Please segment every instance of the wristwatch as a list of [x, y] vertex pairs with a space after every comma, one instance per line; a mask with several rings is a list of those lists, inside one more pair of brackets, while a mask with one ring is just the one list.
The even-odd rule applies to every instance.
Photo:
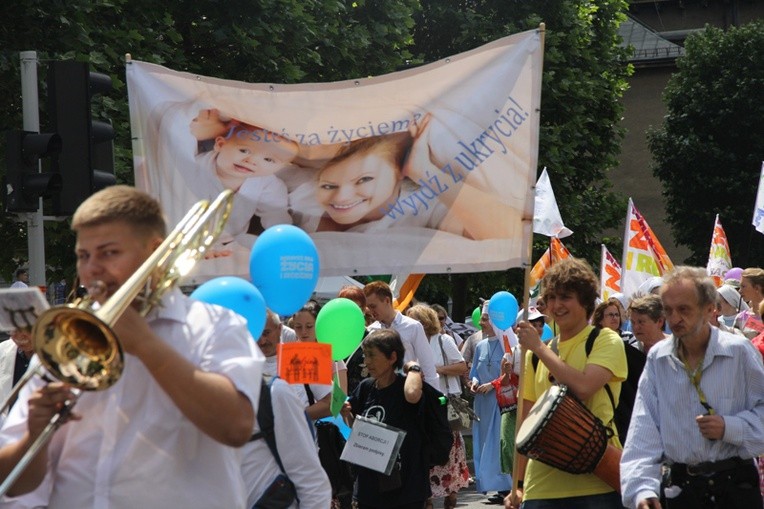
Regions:
[[417, 365], [413, 365], [408, 368], [409, 373], [410, 372], [416, 372], [421, 374], [422, 372], [421, 366]]

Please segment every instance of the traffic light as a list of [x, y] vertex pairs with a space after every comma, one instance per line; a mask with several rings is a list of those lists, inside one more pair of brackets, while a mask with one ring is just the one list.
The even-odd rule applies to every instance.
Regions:
[[54, 61], [49, 64], [48, 83], [49, 112], [53, 130], [61, 136], [62, 148], [58, 160], [58, 169], [62, 178], [62, 189], [53, 202], [54, 215], [71, 215], [83, 201], [93, 193], [117, 182], [114, 175], [113, 148], [114, 129], [109, 122], [92, 120], [91, 101], [95, 95], [106, 93], [112, 89], [112, 82], [109, 76], [89, 71], [89, 66], [86, 62], [70, 61]]
[[4, 207], [7, 212], [36, 212], [39, 207], [39, 198], [52, 196], [60, 190], [62, 186], [61, 176], [57, 173], [39, 172], [39, 162], [40, 158], [51, 156], [61, 152], [61, 137], [54, 133], [41, 133], [15, 130], [6, 132], [6, 173], [4, 178], [3, 187], [6, 191], [4, 195]]

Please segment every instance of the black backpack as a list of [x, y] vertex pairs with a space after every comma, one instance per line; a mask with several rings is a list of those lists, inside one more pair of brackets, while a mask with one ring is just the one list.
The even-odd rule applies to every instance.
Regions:
[[[627, 378], [622, 382], [618, 405], [616, 407], [613, 393], [608, 384], [603, 385], [614, 409], [614, 416], [613, 421], [618, 432], [621, 443], [625, 442], [636, 396], [639, 378], [646, 363], [646, 355], [624, 341], [627, 364]], [[585, 345], [586, 358], [590, 355], [595, 341], [601, 332], [600, 328], [594, 327], [588, 336]], [[532, 359], [532, 364], [535, 372], [539, 362], [539, 357], [533, 354]]]
[[[331, 422], [317, 421], [315, 423], [317, 441], [319, 449], [319, 460], [331, 483], [333, 496], [344, 498], [352, 495], [355, 477], [350, 464], [340, 459], [341, 455], [346, 443], [345, 439], [337, 425]], [[303, 384], [311, 406], [315, 403], [315, 398], [308, 384]]]
[[453, 433], [449, 424], [448, 419], [446, 400], [444, 394], [434, 388], [424, 381], [422, 400], [424, 418], [419, 422], [424, 441], [425, 458], [430, 467], [448, 464], [451, 449], [453, 445]]
[[271, 386], [276, 377], [268, 377], [264, 375], [261, 381], [261, 389], [257, 414], [257, 420], [260, 431], [251, 436], [250, 441], [264, 439], [268, 448], [274, 457], [283, 475], [276, 478], [255, 503], [253, 509], [264, 507], [290, 507], [295, 500], [299, 503], [296, 488], [288, 476], [285, 470], [277, 448], [275, 433], [274, 416], [272, 402]]
[[[445, 398], [444, 394], [423, 381], [423, 393], [420, 401], [422, 418], [418, 420], [419, 430], [422, 436], [424, 460], [429, 467], [445, 465], [449, 459], [450, 451], [453, 445], [453, 434], [448, 421], [447, 406], [441, 398]], [[359, 396], [360, 400], [366, 402], [368, 389], [372, 384], [360, 384]]]
[[277, 377], [269, 377], [267, 381], [265, 376], [261, 380], [261, 389], [258, 408], [257, 407], [256, 417], [260, 431], [252, 435], [249, 441], [254, 441], [260, 439], [264, 439], [270, 451], [274, 457], [282, 473], [286, 474], [277, 447], [274, 428], [274, 416], [272, 404], [271, 386]]

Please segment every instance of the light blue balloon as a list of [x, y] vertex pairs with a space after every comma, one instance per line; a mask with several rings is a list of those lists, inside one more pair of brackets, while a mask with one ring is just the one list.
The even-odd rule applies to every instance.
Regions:
[[502, 330], [506, 330], [512, 327], [515, 323], [519, 308], [517, 300], [512, 294], [506, 291], [501, 291], [494, 294], [491, 298], [488, 305], [488, 314], [491, 321], [495, 326]]
[[253, 283], [261, 292], [271, 310], [281, 315], [290, 315], [299, 310], [310, 298], [316, 286], [320, 270], [318, 251], [312, 239], [303, 230], [291, 225], [278, 225], [269, 228], [259, 236], [254, 245], [250, 257], [250, 275]]
[[253, 284], [239, 277], [227, 276], [210, 280], [201, 285], [191, 294], [191, 298], [228, 308], [246, 319], [249, 332], [256, 342], [264, 329], [266, 318], [266, 308], [265, 301], [261, 293]]
[[543, 327], [541, 338], [542, 341], [547, 342], [553, 338], [554, 334], [552, 330], [549, 326], [549, 325], [545, 323]]

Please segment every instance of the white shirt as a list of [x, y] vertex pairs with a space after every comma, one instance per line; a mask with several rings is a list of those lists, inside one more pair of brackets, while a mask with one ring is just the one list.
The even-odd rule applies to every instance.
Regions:
[[[327, 395], [332, 392], [332, 385], [320, 384], [309, 384], [316, 402], [322, 399]], [[273, 376], [278, 376], [278, 355], [265, 358], [265, 365], [263, 371], [266, 375]], [[289, 384], [289, 386], [296, 395], [303, 405], [303, 408], [310, 406], [309, 399], [303, 384]], [[334, 364], [337, 371], [348, 370], [343, 361], [335, 361]]]
[[463, 343], [461, 352], [464, 359], [467, 363], [468, 367], [471, 367], [473, 360], [475, 349], [477, 345], [480, 341], [484, 339], [483, 336], [482, 331], [477, 331], [477, 332], [468, 337], [464, 344]]
[[[295, 485], [299, 504], [292, 504], [291, 508], [312, 509], [325, 509], [331, 505], [331, 486], [327, 476], [318, 459], [318, 452], [304, 410], [299, 399], [287, 383], [280, 379], [275, 379], [271, 389], [276, 445], [287, 476]], [[252, 507], [266, 489], [281, 472], [264, 438], [261, 438], [247, 443], [243, 448], [242, 475], [249, 491], [246, 508]], [[254, 432], [259, 432], [261, 428], [256, 424]]]
[[15, 281], [15, 282], [11, 284], [10, 288], [28, 288], [28, 284], [27, 284], [22, 281]]
[[[429, 343], [433, 354], [436, 367], [440, 367], [463, 362], [463, 358], [457, 347], [453, 338], [449, 334], [439, 334], [432, 335], [429, 339]], [[439, 390], [445, 394], [462, 394], [460, 378], [457, 374], [448, 376], [439, 374], [440, 384]], [[442, 350], [441, 347], [441, 342], [439, 338], [442, 338]], [[446, 358], [442, 357], [445, 351]]]
[[4, 401], [11, 392], [13, 388], [13, 379], [18, 349], [13, 340], [8, 339], [0, 343], [0, 401]]
[[426, 382], [434, 388], [440, 390], [439, 376], [435, 369], [435, 363], [433, 354], [421, 323], [397, 311], [396, 314], [389, 328], [379, 321], [373, 323], [369, 328], [372, 329], [391, 328], [399, 333], [405, 349], [404, 363], [411, 361], [417, 361], [421, 367], [425, 382]]
[[[315, 402], [318, 402], [331, 393], [333, 389], [333, 385], [321, 384], [308, 384], [314, 397]], [[302, 391], [296, 390], [297, 394], [303, 402], [306, 408], [311, 405], [307, 393], [304, 389], [304, 386], [299, 386]], [[334, 361], [333, 365], [334, 373], [341, 371], [348, 371], [344, 361], [340, 360], [338, 361]]]
[[[175, 507], [207, 509], [211, 507], [245, 508], [246, 493], [241, 474], [241, 450], [223, 445], [209, 437], [188, 420], [156, 382], [139, 359], [129, 354], [125, 356], [124, 372], [119, 380], [107, 390], [82, 394], [75, 408], [83, 420], [69, 423], [59, 429], [50, 441], [48, 475], [53, 485], [49, 506], [58, 509], [104, 508]], [[226, 309], [185, 298], [178, 289], [172, 289], [146, 320], [154, 333], [201, 370], [225, 375], [256, 408], [258, 400], [264, 358], [249, 333], [244, 319]], [[0, 432], [0, 444], [18, 440], [25, 433], [29, 394], [44, 383], [38, 379], [26, 386]]]
[[722, 439], [713, 441], [702, 438], [694, 418], [706, 412], [681, 360], [676, 355], [677, 341], [673, 336], [654, 345], [649, 351], [646, 365], [640, 379], [629, 430], [620, 463], [622, 496], [625, 507], [635, 507], [640, 500], [659, 496], [662, 462], [692, 464], [735, 457], [750, 458], [764, 454], [764, 367], [761, 356], [746, 338], [719, 331], [716, 327], [711, 327], [711, 333], [702, 364], [700, 386], [707, 401], [724, 420], [725, 427]]

